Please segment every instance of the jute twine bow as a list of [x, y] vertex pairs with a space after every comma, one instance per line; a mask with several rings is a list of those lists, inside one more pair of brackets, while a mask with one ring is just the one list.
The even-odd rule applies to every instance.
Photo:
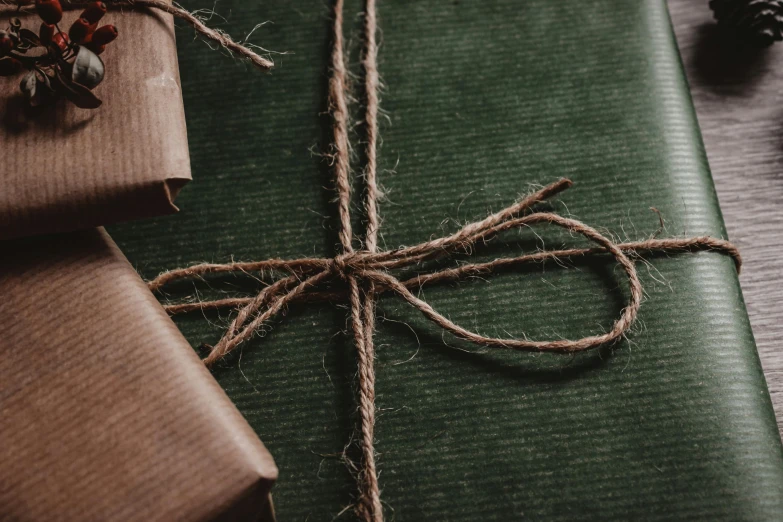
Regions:
[[[332, 258], [271, 259], [257, 262], [197, 265], [164, 273], [148, 284], [154, 292], [174, 281], [219, 273], [254, 272], [285, 274], [252, 297], [169, 305], [165, 307], [171, 314], [221, 307], [236, 307], [239, 311], [223, 336], [203, 360], [209, 366], [234, 350], [292, 303], [307, 300], [347, 300], [350, 305], [350, 325], [358, 353], [359, 401], [362, 460], [359, 476], [360, 495], [355, 509], [362, 520], [380, 522], [383, 518], [374, 452], [375, 397], [374, 340], [376, 298], [383, 292], [393, 292], [420, 311], [426, 318], [457, 337], [481, 346], [528, 351], [578, 352], [614, 342], [624, 335], [636, 319], [642, 296], [642, 286], [630, 256], [645, 252], [675, 252], [713, 250], [733, 257], [738, 271], [742, 262], [738, 250], [728, 241], [707, 236], [682, 239], [655, 239], [617, 244], [585, 223], [549, 212], [535, 211], [534, 206], [570, 187], [571, 181], [562, 179], [536, 191], [504, 209], [476, 222], [468, 224], [454, 234], [396, 250], [378, 251], [377, 236], [379, 227], [376, 148], [377, 143], [378, 86], [375, 1], [367, 0], [365, 5], [363, 65], [366, 100], [365, 121], [367, 162], [364, 169], [366, 226], [363, 249], [355, 250], [350, 216], [351, 186], [349, 180], [349, 154], [346, 70], [343, 52], [343, 0], [336, 0], [329, 98], [333, 124], [333, 154], [341, 252]], [[460, 280], [527, 263], [602, 254], [612, 255], [627, 276], [630, 293], [628, 304], [607, 333], [570, 340], [539, 341], [487, 337], [471, 331], [453, 322], [411, 292], [425, 284]], [[475, 246], [505, 231], [543, 224], [553, 225], [581, 235], [597, 245], [593, 248], [542, 251], [480, 263], [467, 264], [422, 274], [403, 281], [394, 275], [395, 271], [416, 266], [425, 261], [472, 253]], [[334, 287], [348, 289], [335, 292]]]
[[[222, 31], [208, 27], [200, 17], [170, 1], [160, 0], [100, 0], [110, 8], [144, 8], [161, 11], [170, 14], [174, 17], [183, 20], [193, 27], [200, 35], [226, 49], [234, 56], [247, 60], [260, 69], [267, 70], [275, 66], [272, 61], [258, 54], [248, 46], [238, 43]], [[0, 6], [19, 8], [28, 8], [35, 4], [35, 0], [0, 0]], [[86, 0], [62, 0], [61, 4], [64, 10], [84, 9], [91, 2]]]

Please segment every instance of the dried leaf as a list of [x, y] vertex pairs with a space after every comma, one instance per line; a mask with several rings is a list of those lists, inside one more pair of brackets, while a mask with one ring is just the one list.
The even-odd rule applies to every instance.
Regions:
[[74, 93], [78, 96], [79, 100], [78, 102], [71, 100], [73, 102], [80, 108], [91, 109], [98, 108], [102, 103], [89, 88], [80, 84], [74, 82], [70, 86]]
[[71, 79], [73, 83], [82, 85], [89, 89], [95, 88], [104, 79], [104, 65], [101, 59], [94, 53], [84, 46], [80, 46], [77, 56], [73, 64]]
[[55, 89], [75, 105], [80, 108], [87, 109], [94, 109], [100, 107], [102, 101], [95, 96], [87, 87], [71, 81], [64, 77], [58, 74], [54, 79], [54, 85]]
[[41, 79], [35, 71], [31, 71], [24, 76], [20, 83], [20, 89], [26, 96], [31, 106], [35, 107], [41, 105], [45, 100], [50, 88], [48, 82], [48, 78]]
[[22, 29], [19, 31], [19, 35], [22, 40], [27, 42], [33, 46], [38, 46], [42, 45], [39, 36], [33, 32], [27, 29]]
[[37, 80], [36, 76], [35, 71], [31, 71], [22, 78], [20, 83], [20, 87], [21, 91], [29, 97], [34, 96], [37, 84]]

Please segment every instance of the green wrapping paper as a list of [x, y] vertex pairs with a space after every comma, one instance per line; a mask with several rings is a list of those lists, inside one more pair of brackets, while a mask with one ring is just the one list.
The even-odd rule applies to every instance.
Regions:
[[[384, 296], [378, 304], [376, 445], [385, 515], [398, 520], [639, 519], [772, 520], [783, 511], [783, 452], [733, 263], [719, 253], [652, 256], [637, 263], [646, 293], [638, 321], [626, 340], [616, 346], [572, 356], [507, 352], [475, 347], [443, 333], [395, 296]], [[382, 249], [418, 243], [508, 205], [531, 186], [570, 176], [576, 185], [550, 206], [626, 241], [648, 237], [660, 227], [652, 206], [667, 220], [660, 236], [726, 235], [663, 0], [460, 1], [380, 2], [382, 107], [388, 117], [381, 125], [380, 180], [385, 187], [380, 242]], [[177, 42], [195, 183], [181, 193], [179, 216], [110, 227], [110, 234], [147, 279], [164, 270], [200, 262], [334, 255], [338, 243], [328, 164], [329, 126], [326, 103], [331, 24], [328, 4], [273, 0], [259, 3], [223, 2], [233, 34], [249, 32], [258, 21], [271, 20], [251, 38], [269, 49], [284, 52], [271, 75], [257, 74], [182, 36]], [[343, 304], [298, 304], [212, 371], [273, 455], [281, 473], [273, 492], [279, 520], [350, 518], [356, 489], [353, 469], [341, 456], [355, 457], [356, 358]], [[606, 330], [627, 301], [625, 277], [608, 258], [566, 264], [531, 265], [485, 279], [424, 288], [421, 295], [443, 314], [480, 334], [538, 339], [575, 338]], [[507, 235], [478, 250], [475, 260], [514, 255], [537, 248], [585, 244], [578, 238], [544, 227]], [[254, 279], [233, 276], [175, 285], [163, 299], [202, 298], [251, 293], [260, 286]], [[194, 346], [216, 342], [231, 315], [227, 312], [183, 314], [175, 321]], [[351, 0], [346, 3], [347, 39], [354, 73], [359, 74], [361, 3]], [[361, 142], [362, 128], [356, 125], [353, 143]]]

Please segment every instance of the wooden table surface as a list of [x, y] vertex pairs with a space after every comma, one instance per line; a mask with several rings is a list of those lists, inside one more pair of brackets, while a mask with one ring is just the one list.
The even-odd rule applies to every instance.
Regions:
[[721, 206], [731, 240], [737, 244], [742, 252], [744, 264], [740, 280], [761, 359], [780, 427], [783, 432], [783, 351], [780, 346], [783, 335], [783, 263], [777, 258], [783, 251], [783, 108], [781, 101], [783, 86], [783, 41], [765, 50], [741, 50], [715, 25], [707, 0], [668, 0], [672, 20], [694, 100]]

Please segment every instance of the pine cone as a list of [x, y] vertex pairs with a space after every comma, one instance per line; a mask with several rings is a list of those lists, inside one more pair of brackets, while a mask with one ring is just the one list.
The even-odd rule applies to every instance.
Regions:
[[783, 0], [710, 0], [709, 5], [713, 11], [715, 19], [722, 25], [735, 31], [740, 38], [747, 42], [761, 47], [768, 46], [775, 42], [783, 39]]

